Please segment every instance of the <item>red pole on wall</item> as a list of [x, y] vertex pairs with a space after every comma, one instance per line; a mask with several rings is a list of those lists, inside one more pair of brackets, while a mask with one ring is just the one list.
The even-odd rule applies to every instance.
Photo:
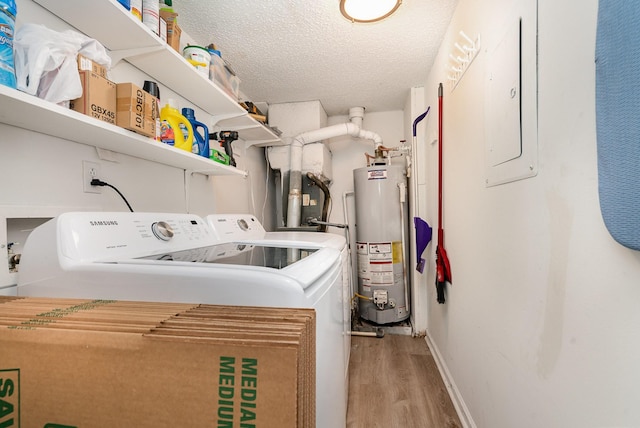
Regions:
[[442, 213], [443, 203], [442, 199], [443, 189], [442, 185], [443, 181], [443, 161], [443, 141], [442, 137], [443, 133], [443, 87], [441, 82], [438, 88], [438, 107], [439, 111], [438, 120], [438, 242], [436, 252], [436, 279], [437, 301], [441, 304], [445, 303], [445, 295], [444, 293], [446, 282], [452, 283], [450, 263], [444, 245], [444, 235]]

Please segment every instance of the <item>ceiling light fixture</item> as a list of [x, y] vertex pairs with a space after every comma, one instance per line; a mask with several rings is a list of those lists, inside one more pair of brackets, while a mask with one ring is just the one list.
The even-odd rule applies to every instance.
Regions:
[[403, 0], [340, 0], [340, 9], [342, 14], [349, 20], [353, 22], [366, 23], [376, 22], [386, 18], [395, 12], [401, 4]]

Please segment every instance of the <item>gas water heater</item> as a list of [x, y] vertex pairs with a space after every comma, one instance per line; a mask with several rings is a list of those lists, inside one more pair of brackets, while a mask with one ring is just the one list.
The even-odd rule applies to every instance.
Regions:
[[359, 311], [362, 318], [380, 324], [399, 322], [409, 317], [409, 303], [406, 264], [407, 223], [406, 218], [407, 209], [406, 186], [407, 180], [405, 167], [398, 165], [388, 165], [374, 165], [354, 170], [354, 191], [356, 210], [356, 238], [358, 273]]

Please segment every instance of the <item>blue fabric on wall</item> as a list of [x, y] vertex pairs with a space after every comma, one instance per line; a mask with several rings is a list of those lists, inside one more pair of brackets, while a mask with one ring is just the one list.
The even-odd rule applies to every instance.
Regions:
[[608, 231], [616, 241], [625, 246], [640, 251], [640, 1], [600, 0], [599, 4], [596, 49], [596, 117], [599, 193], [601, 212]]

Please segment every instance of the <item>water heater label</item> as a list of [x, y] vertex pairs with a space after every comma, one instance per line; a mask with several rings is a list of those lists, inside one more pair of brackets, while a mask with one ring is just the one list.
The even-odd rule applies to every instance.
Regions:
[[394, 279], [394, 265], [393, 248], [394, 246], [392, 242], [373, 243], [357, 242], [358, 264], [358, 275], [363, 286], [370, 286], [393, 285]]
[[369, 243], [369, 254], [382, 256], [382, 258], [386, 258], [386, 256], [390, 256], [392, 253], [392, 244], [389, 242], [385, 243]]
[[393, 268], [392, 263], [388, 262], [381, 262], [375, 263], [371, 263], [371, 285], [377, 285], [375, 286], [385, 285], [389, 286], [393, 285]]
[[381, 169], [377, 170], [371, 170], [367, 172], [368, 181], [369, 180], [387, 179], [387, 170], [385, 169]]

